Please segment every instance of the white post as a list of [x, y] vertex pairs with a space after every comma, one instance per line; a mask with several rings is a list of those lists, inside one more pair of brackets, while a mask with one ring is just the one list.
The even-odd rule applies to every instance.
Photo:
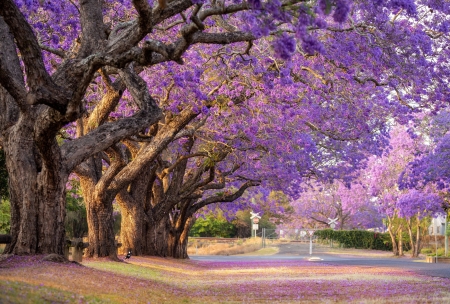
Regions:
[[312, 255], [312, 236], [310, 233], [310, 245], [309, 254]]
[[434, 230], [435, 242], [436, 258], [436, 264], [438, 261], [438, 255], [437, 251], [438, 247], [437, 242], [437, 218], [433, 218], [434, 226], [435, 226]]
[[445, 224], [444, 229], [445, 229], [444, 233], [445, 247], [445, 257], [449, 256], [448, 255], [448, 240], [447, 225], [448, 225], [447, 222], [448, 218], [447, 217], [447, 212], [445, 215]]

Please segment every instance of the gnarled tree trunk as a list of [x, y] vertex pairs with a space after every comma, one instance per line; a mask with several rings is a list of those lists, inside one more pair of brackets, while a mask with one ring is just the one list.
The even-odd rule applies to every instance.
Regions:
[[168, 256], [179, 259], [185, 259], [189, 258], [187, 253], [188, 241], [188, 235], [191, 228], [195, 222], [195, 219], [191, 216], [190, 216], [183, 220], [181, 218], [175, 225], [171, 225], [167, 239], [167, 248]]
[[[68, 177], [59, 165], [60, 153], [57, 143], [51, 140], [45, 155], [39, 152], [38, 147], [32, 137], [34, 121], [33, 117], [21, 115], [18, 122], [9, 130], [4, 147], [10, 183], [11, 221], [11, 231], [12, 241], [5, 249], [5, 253], [22, 254], [37, 254], [52, 253], [63, 254], [65, 235], [64, 223], [65, 215], [65, 184]], [[53, 162], [44, 161], [50, 157], [56, 161]]]
[[80, 185], [82, 190], [87, 213], [88, 231], [88, 238], [89, 246], [87, 249], [85, 254], [90, 257], [109, 257], [116, 261], [117, 257], [115, 243], [115, 238], [113, 226], [113, 211], [112, 202], [106, 201], [106, 199], [102, 200], [96, 193], [94, 180], [90, 178], [80, 177]]
[[[144, 244], [145, 214], [143, 214], [143, 209], [138, 206], [130, 206], [127, 208], [122, 207], [124, 204], [123, 202], [119, 202], [119, 206], [121, 206], [121, 219], [120, 241], [122, 245], [118, 252], [125, 255], [130, 249], [133, 255], [142, 255], [145, 249]], [[120, 196], [118, 196], [116, 200], [121, 201]]]
[[168, 253], [167, 249], [168, 245], [167, 240], [169, 231], [169, 227], [166, 220], [161, 220], [157, 222], [152, 221], [147, 223], [146, 224], [144, 232], [145, 234], [145, 249], [143, 253], [144, 255], [164, 257], [168, 257]]

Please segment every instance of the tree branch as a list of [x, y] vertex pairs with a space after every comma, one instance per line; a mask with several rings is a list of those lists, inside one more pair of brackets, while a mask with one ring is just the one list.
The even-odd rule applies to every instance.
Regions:
[[114, 178], [117, 173], [126, 165], [127, 161], [126, 162], [127, 157], [119, 147], [115, 144], [105, 151], [108, 155], [111, 162], [109, 167], [97, 183], [95, 187], [95, 192], [102, 196], [107, 192], [105, 191]]
[[101, 43], [106, 40], [105, 25], [103, 22], [102, 5], [102, 1], [94, 0], [85, 0], [80, 2], [80, 20], [82, 32], [81, 37], [81, 47], [79, 52], [78, 57], [83, 58], [90, 55], [95, 51], [102, 49]]
[[153, 161], [161, 151], [165, 149], [169, 143], [173, 140], [174, 136], [182, 129], [193, 119], [199, 114], [194, 112], [190, 109], [185, 109], [176, 117], [162, 127], [160, 129], [152, 141], [142, 148], [141, 153], [131, 162], [117, 175], [115, 180], [111, 185], [108, 191], [115, 192], [119, 191], [137, 177], [141, 169]]
[[192, 214], [204, 207], [211, 204], [216, 203], [232, 202], [243, 195], [246, 189], [250, 187], [259, 186], [261, 182], [259, 181], [248, 181], [242, 185], [241, 186], [238, 190], [233, 193], [229, 195], [222, 195], [218, 194], [216, 195], [203, 200], [191, 206], [192, 210]]
[[205, 153], [198, 152], [198, 153], [191, 154], [187, 155], [184, 155], [178, 158], [177, 158], [176, 162], [169, 167], [164, 169], [161, 174], [160, 178], [163, 179], [165, 176], [171, 172], [179, 165], [185, 160], [191, 158], [203, 156], [201, 157], [205, 157], [209, 156]]
[[257, 39], [253, 34], [240, 31], [235, 32], [219, 33], [212, 33], [198, 32], [192, 35], [192, 44], [200, 43], [215, 44], [229, 44], [237, 42], [250, 41]]
[[128, 137], [149, 125], [157, 122], [161, 116], [161, 112], [159, 109], [153, 112], [141, 111], [131, 117], [121, 119], [114, 122], [110, 122], [100, 126], [91, 132], [82, 137], [76, 139], [66, 143], [61, 146], [61, 151], [63, 158], [63, 164], [69, 172], [77, 165], [90, 156], [106, 149], [124, 138]]
[[[4, 19], [13, 33], [15, 39], [25, 65], [25, 71], [27, 75], [27, 82], [30, 89], [27, 98], [28, 104], [45, 104], [56, 109], [61, 112], [64, 113], [71, 96], [55, 84], [46, 70], [43, 60], [40, 47], [31, 27], [25, 19], [12, 0], [0, 1], [0, 14]], [[19, 94], [23, 95], [23, 91]]]
[[138, 25], [141, 31], [145, 33], [151, 29], [152, 9], [149, 4], [147, 0], [133, 0], [132, 3], [139, 15], [138, 20]]
[[[105, 123], [110, 114], [116, 107], [122, 96], [122, 95], [126, 88], [124, 81], [120, 77], [115, 80], [115, 82], [110, 84], [106, 84], [107, 91], [102, 97], [101, 101], [97, 105], [89, 116], [86, 126], [85, 133], [88, 133], [95, 128]], [[105, 81], [108, 82], [108, 80]]]
[[61, 58], [66, 58], [66, 53], [62, 50], [57, 49], [53, 48], [50, 47], [43, 44], [39, 44], [39, 45], [41, 49], [53, 54], [54, 54], [60, 57]]
[[148, 89], [147, 84], [135, 71], [131, 63], [128, 67], [118, 72], [124, 81], [129, 91], [138, 107], [142, 110], [151, 111], [151, 112], [160, 110], [156, 102], [149, 93]]

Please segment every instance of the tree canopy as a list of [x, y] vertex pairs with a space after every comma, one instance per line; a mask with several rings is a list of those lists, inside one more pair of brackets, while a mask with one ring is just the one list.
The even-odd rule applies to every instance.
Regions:
[[[122, 224], [141, 239], [169, 227], [167, 234], [182, 238], [184, 228], [192, 224], [193, 214], [208, 204], [237, 201], [248, 188], [260, 186], [261, 192], [280, 190], [295, 198], [302, 192], [299, 185], [312, 179], [328, 182], [338, 179], [348, 185], [366, 164], [369, 154], [381, 155], [388, 142], [390, 125], [393, 119], [405, 124], [423, 109], [438, 113], [448, 97], [448, 3], [436, 0], [398, 1], [293, 0], [245, 1], [136, 0], [130, 1], [105, 0], [70, 1], [7, 0], [0, 2], [0, 129], [10, 181], [12, 242], [5, 251], [18, 254], [63, 252], [66, 184], [72, 172], [79, 177], [88, 215], [90, 256], [115, 256], [111, 203], [116, 199], [132, 222]], [[130, 240], [129, 246], [143, 249]]]

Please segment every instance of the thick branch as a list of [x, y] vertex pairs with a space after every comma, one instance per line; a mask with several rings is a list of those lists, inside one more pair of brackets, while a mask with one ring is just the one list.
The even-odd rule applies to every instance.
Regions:
[[139, 15], [138, 20], [138, 25], [141, 31], [146, 32], [151, 29], [152, 9], [147, 0], [133, 0], [132, 3]]
[[141, 169], [151, 163], [161, 151], [165, 149], [169, 143], [173, 140], [174, 136], [182, 129], [193, 119], [199, 114], [194, 112], [190, 109], [187, 109], [182, 111], [180, 115], [176, 117], [160, 129], [152, 142], [147, 144], [141, 151], [137, 157], [131, 162], [117, 175], [115, 180], [111, 185], [108, 191], [117, 193], [119, 191], [133, 180], [139, 175]]
[[[194, 4], [189, 0], [176, 0], [170, 2], [164, 9], [160, 9], [153, 11], [151, 19], [146, 26], [147, 31], [140, 30], [140, 20], [145, 20], [141, 18], [147, 14], [141, 10], [140, 19], [130, 22], [126, 26], [120, 25], [122, 28], [120, 32], [113, 29], [113, 32], [118, 34], [111, 36], [108, 42], [107, 49], [108, 54], [120, 54], [127, 51], [131, 47], [137, 45], [153, 27], [173, 16], [181, 13]], [[143, 2], [143, 0], [136, 2]]]
[[247, 32], [237, 31], [238, 32], [216, 33], [212, 33], [198, 32], [192, 35], [192, 44], [198, 43], [217, 44], [229, 44], [237, 42], [250, 41], [257, 39], [253, 34]]
[[96, 185], [95, 188], [96, 193], [101, 196], [105, 193], [107, 188], [118, 172], [126, 165], [127, 161], [127, 157], [123, 152], [117, 145], [113, 145], [108, 149], [106, 151], [111, 161], [109, 168], [107, 170], [102, 176]]
[[205, 157], [209, 156], [205, 153], [198, 152], [193, 154], [185, 155], [182, 156], [177, 159], [176, 162], [169, 167], [164, 169], [162, 172], [160, 177], [161, 179], [171, 172], [184, 161], [187, 159], [197, 157], [203, 156], [201, 157]]
[[18, 104], [24, 106], [23, 101], [27, 100], [26, 99], [27, 93], [24, 86], [20, 81], [15, 78], [8, 68], [4, 59], [2, 58], [7, 58], [2, 50], [0, 48], [0, 83], [18, 103]]
[[106, 40], [105, 25], [103, 22], [102, 7], [102, 1], [94, 0], [85, 0], [80, 2], [80, 19], [82, 31], [82, 35], [81, 48], [78, 56], [83, 58], [91, 54], [101, 48], [102, 41]]
[[[27, 76], [27, 82], [30, 89], [27, 99], [28, 104], [45, 104], [56, 109], [61, 112], [65, 112], [68, 101], [69, 102], [70, 96], [55, 84], [46, 70], [43, 60], [40, 47], [32, 29], [12, 0], [0, 1], [0, 13], [13, 33], [18, 47], [19, 48], [25, 65], [25, 69]], [[7, 85], [11, 87], [11, 83]]]
[[147, 87], [147, 83], [136, 73], [132, 65], [131, 65], [123, 70], [119, 71], [119, 75], [121, 76], [125, 83], [127, 87], [135, 102], [141, 110], [155, 111], [158, 107], [156, 102], [150, 95]]
[[107, 92], [103, 96], [101, 100], [90, 115], [87, 123], [85, 133], [89, 132], [100, 125], [104, 124], [109, 116], [110, 113], [115, 109], [117, 105], [120, 100], [123, 93], [126, 88], [124, 83], [121, 78], [117, 78], [115, 82], [110, 85], [107, 85]]
[[61, 151], [64, 160], [64, 164], [69, 172], [77, 165], [90, 156], [106, 149], [119, 141], [136, 133], [143, 128], [158, 121], [161, 116], [161, 110], [151, 112], [145, 111], [141, 111], [131, 117], [124, 118], [114, 122], [110, 122], [100, 126], [91, 132], [84, 136], [66, 143], [61, 147]]
[[260, 185], [260, 181], [247, 181], [236, 191], [233, 193], [229, 195], [224, 195], [218, 194], [214, 196], [212, 196], [195, 204], [191, 207], [191, 210], [192, 214], [199, 210], [200, 209], [210, 204], [216, 203], [231, 202], [232, 202], [242, 196], [247, 188]]

